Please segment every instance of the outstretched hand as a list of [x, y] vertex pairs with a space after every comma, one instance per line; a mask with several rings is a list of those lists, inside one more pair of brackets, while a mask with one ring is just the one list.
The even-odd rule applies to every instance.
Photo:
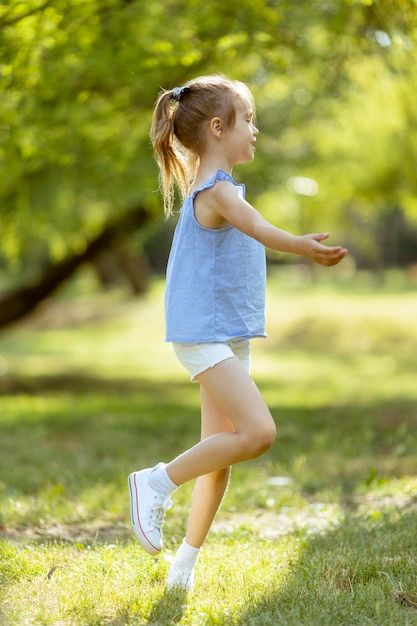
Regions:
[[330, 266], [338, 264], [348, 253], [347, 249], [340, 246], [328, 246], [323, 244], [322, 242], [329, 237], [329, 233], [318, 233], [314, 234], [309, 234], [301, 237], [302, 243], [304, 250], [303, 255], [309, 258], [316, 263], [326, 266]]

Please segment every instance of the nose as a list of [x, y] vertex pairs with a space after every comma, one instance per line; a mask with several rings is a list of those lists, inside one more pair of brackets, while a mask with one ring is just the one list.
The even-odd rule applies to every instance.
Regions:
[[259, 130], [254, 124], [252, 124], [253, 128], [253, 133], [255, 137], [259, 134], [260, 131]]

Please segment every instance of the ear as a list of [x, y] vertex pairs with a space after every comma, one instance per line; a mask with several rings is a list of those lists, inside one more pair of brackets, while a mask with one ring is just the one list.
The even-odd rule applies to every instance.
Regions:
[[220, 138], [222, 134], [223, 128], [223, 123], [220, 117], [215, 117], [211, 119], [209, 126], [211, 132], [216, 138]]

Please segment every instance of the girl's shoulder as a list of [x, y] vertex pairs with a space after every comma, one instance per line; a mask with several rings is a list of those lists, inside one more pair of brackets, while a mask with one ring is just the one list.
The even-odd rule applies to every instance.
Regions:
[[222, 170], [217, 170], [207, 181], [195, 187], [190, 198], [189, 209], [199, 226], [210, 229], [216, 229], [229, 228], [230, 224], [224, 219], [219, 211], [219, 207], [226, 203], [233, 202], [233, 198], [237, 195], [244, 196], [244, 192], [243, 185], [236, 183], [231, 175]]
[[198, 193], [204, 190], [214, 187], [217, 182], [223, 182], [223, 181], [231, 183], [235, 186], [241, 188], [244, 192], [245, 186], [242, 184], [236, 182], [232, 176], [223, 170], [219, 169], [214, 174], [214, 175], [204, 182], [197, 185], [193, 188], [190, 195], [194, 198]]

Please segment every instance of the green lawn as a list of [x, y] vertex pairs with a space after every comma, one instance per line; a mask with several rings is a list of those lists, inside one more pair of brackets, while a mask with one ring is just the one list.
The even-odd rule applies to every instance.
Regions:
[[320, 269], [312, 285], [297, 267], [271, 273], [268, 292], [268, 339], [253, 341], [253, 375], [274, 414], [279, 437], [265, 457], [234, 467], [231, 485], [199, 561], [195, 592], [187, 598], [163, 591], [168, 561], [183, 535], [192, 485], [184, 485], [175, 495], [175, 506], [168, 512], [165, 529], [166, 555], [152, 559], [137, 545], [130, 531], [126, 479], [129, 472], [171, 458], [196, 441], [199, 431], [198, 385], [192, 385], [164, 341], [163, 284], [159, 280], [143, 300], [126, 300], [121, 292], [89, 295], [91, 279], [81, 276], [76, 291], [68, 291], [43, 309], [28, 323], [2, 333], [0, 342], [0, 625], [114, 626], [148, 624], [309, 626], [417, 624], [417, 366], [417, 292], [398, 274], [377, 288], [370, 277], [360, 274], [348, 282], [341, 271]]

